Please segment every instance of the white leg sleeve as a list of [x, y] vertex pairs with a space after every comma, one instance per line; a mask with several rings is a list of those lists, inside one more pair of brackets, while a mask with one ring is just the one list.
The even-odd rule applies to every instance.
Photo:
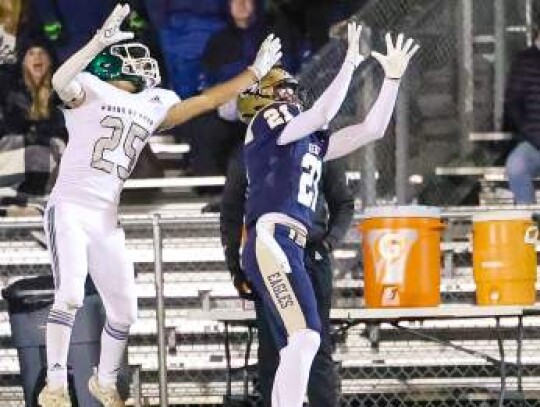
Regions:
[[53, 388], [67, 388], [67, 362], [71, 335], [77, 309], [60, 302], [55, 302], [50, 311], [47, 322], [46, 335], [47, 371], [48, 383]]
[[302, 329], [289, 336], [287, 346], [281, 349], [280, 354], [280, 362], [275, 377], [272, 392], [272, 407], [301, 407], [306, 393], [311, 366], [320, 344], [320, 335], [315, 331], [308, 329]]
[[120, 367], [124, 356], [128, 338], [129, 330], [129, 325], [116, 324], [109, 321], [107, 321], [104, 327], [101, 338], [101, 348], [100, 359], [98, 369], [98, 380], [100, 385], [107, 387], [116, 385], [119, 368]]

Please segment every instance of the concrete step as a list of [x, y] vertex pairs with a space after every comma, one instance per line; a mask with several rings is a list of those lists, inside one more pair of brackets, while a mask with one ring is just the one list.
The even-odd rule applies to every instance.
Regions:
[[459, 130], [460, 126], [458, 121], [454, 116], [449, 118], [437, 118], [427, 119], [422, 122], [421, 127], [421, 132], [425, 138], [434, 139], [443, 139], [448, 143], [448, 137], [452, 136]]
[[455, 101], [451, 94], [438, 93], [434, 94], [421, 95], [417, 98], [416, 102], [424, 119], [431, 119], [445, 117], [451, 117], [455, 118]]
[[473, 132], [469, 134], [469, 140], [475, 142], [494, 142], [509, 141], [513, 139], [513, 134], [506, 132]]

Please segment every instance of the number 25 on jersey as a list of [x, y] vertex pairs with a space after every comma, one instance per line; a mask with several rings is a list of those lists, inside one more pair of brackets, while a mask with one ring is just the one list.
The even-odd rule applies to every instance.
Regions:
[[[116, 165], [118, 177], [122, 180], [126, 180], [130, 175], [138, 156], [150, 134], [146, 129], [136, 123], [132, 123], [127, 130], [124, 142], [122, 146], [124, 155], [130, 160], [127, 168], [119, 164], [104, 158], [105, 151], [113, 151], [119, 148], [125, 128], [124, 122], [121, 118], [113, 116], [107, 116], [101, 122], [102, 127], [112, 130], [110, 136], [102, 137], [96, 141], [93, 152], [91, 166], [96, 169], [98, 169], [110, 174]], [[136, 140], [141, 140], [137, 144]]]

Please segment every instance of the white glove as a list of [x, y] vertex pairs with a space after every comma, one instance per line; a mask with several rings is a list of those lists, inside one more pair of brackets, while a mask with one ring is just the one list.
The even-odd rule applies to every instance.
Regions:
[[386, 39], [387, 55], [383, 55], [377, 52], [372, 52], [371, 54], [383, 67], [386, 77], [390, 79], [400, 79], [404, 73], [412, 56], [417, 52], [420, 47], [417, 43], [413, 47], [414, 41], [411, 37], [404, 44], [404, 35], [400, 33], [397, 37], [396, 45], [394, 47], [391, 34], [387, 32]]
[[124, 5], [118, 4], [104, 23], [101, 29], [99, 29], [94, 37], [102, 48], [103, 49], [113, 44], [126, 40], [133, 39], [135, 35], [131, 32], [125, 32], [120, 30], [120, 27], [125, 18], [130, 14], [130, 6], [127, 4]]
[[364, 56], [360, 52], [360, 39], [362, 28], [363, 27], [355, 22], [349, 22], [348, 25], [348, 47], [345, 59], [345, 63], [346, 62], [352, 63], [355, 69], [365, 60]]
[[260, 47], [256, 56], [254, 63], [248, 68], [255, 74], [258, 80], [264, 77], [277, 62], [278, 62], [282, 55], [281, 48], [281, 43], [279, 38], [274, 36], [274, 34], [270, 34], [263, 42]]

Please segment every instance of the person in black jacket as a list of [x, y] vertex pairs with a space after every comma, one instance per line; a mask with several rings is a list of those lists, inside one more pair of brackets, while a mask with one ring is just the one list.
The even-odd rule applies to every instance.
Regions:
[[[273, 32], [281, 39], [284, 52], [280, 62], [290, 73], [297, 73], [304, 55], [307, 51], [300, 32], [283, 16], [269, 16], [264, 13], [264, 2], [260, 0], [227, 0], [228, 25], [210, 37], [201, 58], [204, 74], [206, 87], [229, 80], [247, 67], [254, 57], [260, 44], [269, 33]], [[228, 161], [238, 146], [242, 144], [246, 129], [246, 124], [232, 118], [222, 121], [222, 115], [213, 111], [192, 121], [176, 130], [179, 137], [187, 139], [190, 145], [190, 169], [195, 176], [224, 175], [228, 166]], [[199, 189], [199, 192], [220, 192], [211, 187]]]
[[[330, 254], [349, 229], [354, 211], [354, 201], [346, 182], [343, 161], [330, 161], [324, 163], [320, 187], [321, 193], [317, 201], [315, 221], [309, 235], [304, 258], [306, 269], [312, 281], [322, 325], [321, 344], [313, 362], [308, 387], [308, 397], [311, 404], [320, 407], [334, 407], [338, 405], [338, 379], [332, 356], [332, 344], [330, 334], [330, 312], [332, 296], [332, 275]], [[240, 262], [240, 252], [247, 181], [241, 150], [239, 150], [229, 166], [221, 204], [220, 225], [222, 243], [224, 247], [227, 266], [231, 274], [234, 285], [242, 299], [254, 300], [257, 314], [259, 347], [258, 352], [259, 383], [264, 406], [271, 406], [271, 395], [275, 372], [279, 363], [279, 354], [271, 335], [270, 328], [264, 317], [260, 303], [250, 288]]]
[[540, 174], [540, 33], [538, 33], [534, 44], [518, 54], [513, 63], [508, 80], [505, 103], [506, 126], [515, 132], [520, 140], [519, 144], [512, 150], [506, 161], [506, 170], [509, 180], [510, 188], [514, 195], [515, 204], [532, 204], [536, 202], [533, 182], [534, 178]]
[[0, 186], [14, 188], [20, 195], [41, 196], [47, 194], [54, 180], [54, 176], [67, 140], [67, 133], [61, 111], [57, 107], [58, 101], [53, 91], [51, 81], [54, 63], [52, 54], [47, 43], [40, 38], [30, 38], [19, 45], [19, 64], [4, 67], [0, 71], [0, 107]]
[[282, 14], [270, 15], [265, 14], [263, 0], [228, 0], [228, 22], [227, 26], [210, 37], [203, 53], [202, 60], [207, 87], [222, 82], [233, 77], [248, 65], [256, 53], [259, 45], [269, 33], [273, 32], [281, 39], [284, 52], [280, 63], [288, 72], [297, 73], [304, 57], [308, 54], [308, 47], [300, 32], [292, 22]]

